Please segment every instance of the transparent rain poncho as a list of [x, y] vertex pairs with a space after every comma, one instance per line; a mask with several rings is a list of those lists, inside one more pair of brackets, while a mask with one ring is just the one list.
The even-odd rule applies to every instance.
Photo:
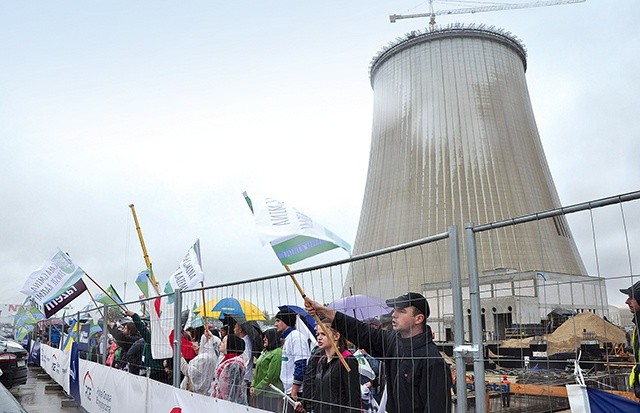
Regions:
[[220, 339], [212, 335], [203, 335], [200, 344], [199, 354], [189, 362], [182, 358], [180, 368], [185, 377], [182, 382], [180, 387], [202, 395], [208, 395], [211, 384], [215, 376], [215, 372], [218, 364]]

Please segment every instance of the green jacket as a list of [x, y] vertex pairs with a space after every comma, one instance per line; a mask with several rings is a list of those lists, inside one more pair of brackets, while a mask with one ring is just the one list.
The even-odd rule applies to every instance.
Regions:
[[271, 351], [265, 349], [255, 363], [253, 380], [251, 386], [255, 388], [255, 392], [256, 396], [262, 395], [264, 397], [281, 397], [270, 388], [268, 384], [272, 384], [282, 390], [283, 390], [283, 385], [280, 379], [280, 374], [282, 354], [282, 348], [279, 347]]
[[142, 354], [143, 358], [143, 365], [147, 368], [154, 370], [158, 370], [163, 371], [164, 369], [162, 365], [157, 360], [153, 359], [151, 349], [151, 334], [145, 323], [141, 320], [139, 315], [137, 313], [133, 313], [132, 319], [145, 343]]

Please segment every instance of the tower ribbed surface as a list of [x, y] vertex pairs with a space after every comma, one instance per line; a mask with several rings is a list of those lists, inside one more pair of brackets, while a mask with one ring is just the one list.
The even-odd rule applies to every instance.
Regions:
[[[456, 27], [422, 33], [413, 33], [391, 45], [373, 60], [370, 71], [374, 97], [372, 139], [367, 181], [354, 252], [359, 254], [444, 232], [451, 225], [457, 225], [461, 234], [466, 222], [487, 223], [559, 207], [560, 203], [540, 141], [525, 80], [526, 54], [523, 46], [513, 36], [492, 29]], [[528, 224], [478, 234], [478, 260], [480, 273], [502, 268], [520, 271], [543, 270], [571, 274], [586, 274], [564, 216]], [[421, 291], [423, 284], [450, 281], [449, 250], [435, 245], [408, 252], [395, 262], [358, 264], [351, 267], [345, 285], [345, 292], [390, 296], [411, 290]], [[462, 268], [466, 267], [466, 255], [461, 257]]]

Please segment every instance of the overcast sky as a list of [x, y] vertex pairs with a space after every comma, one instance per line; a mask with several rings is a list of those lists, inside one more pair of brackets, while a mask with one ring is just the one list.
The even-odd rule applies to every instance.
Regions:
[[[378, 49], [409, 31], [426, 27], [427, 19], [403, 20], [390, 25], [388, 14], [426, 12], [427, 2], [370, 0], [303, 2], [286, 0], [275, 2], [222, 2], [209, 0], [184, 2], [148, 1], [59, 1], [1, 2], [0, 7], [0, 83], [1, 189], [0, 272], [4, 286], [0, 291], [0, 303], [18, 303], [25, 298], [19, 291], [27, 276], [58, 247], [68, 252], [77, 264], [105, 286], [112, 282], [121, 292], [127, 280], [129, 300], [138, 294], [132, 281], [145, 266], [128, 204], [134, 202], [157, 277], [162, 285], [196, 238], [200, 238], [207, 285], [281, 272], [282, 268], [269, 248], [261, 246], [241, 191], [257, 192], [285, 200], [354, 244], [365, 183], [371, 133], [372, 94], [367, 67]], [[567, 205], [640, 189], [640, 67], [637, 1], [589, 1], [579, 4], [438, 18], [438, 24], [482, 22], [513, 32], [528, 49], [527, 80], [541, 138], [562, 203]], [[591, 228], [572, 228], [576, 236], [586, 236], [578, 245], [590, 247]], [[344, 253], [322, 255], [316, 263], [345, 257]], [[625, 300], [610, 287], [609, 302], [616, 304]]]

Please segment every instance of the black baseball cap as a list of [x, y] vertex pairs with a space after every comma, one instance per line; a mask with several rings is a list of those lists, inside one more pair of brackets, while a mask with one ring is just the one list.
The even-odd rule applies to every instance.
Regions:
[[639, 301], [640, 303], [640, 281], [639, 281], [635, 283], [630, 287], [625, 289], [621, 289], [619, 290], [620, 292], [629, 296]]
[[428, 303], [424, 296], [418, 293], [413, 292], [409, 292], [394, 299], [390, 299], [386, 300], [386, 304], [391, 307], [404, 308], [412, 306], [418, 309], [418, 311], [425, 315], [425, 318], [428, 318], [430, 314], [430, 311]]

